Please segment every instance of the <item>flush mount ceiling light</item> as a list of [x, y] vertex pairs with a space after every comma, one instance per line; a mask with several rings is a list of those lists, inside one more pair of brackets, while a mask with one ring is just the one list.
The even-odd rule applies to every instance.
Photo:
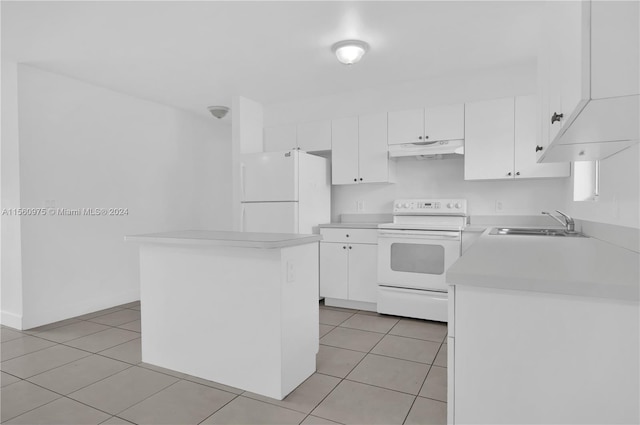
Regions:
[[229, 107], [223, 106], [209, 106], [207, 108], [211, 114], [215, 117], [219, 119], [221, 119], [226, 116], [229, 111]]
[[338, 61], [346, 65], [352, 65], [360, 61], [363, 56], [369, 49], [369, 45], [365, 42], [357, 40], [345, 40], [336, 43], [332, 46], [332, 50], [337, 57]]

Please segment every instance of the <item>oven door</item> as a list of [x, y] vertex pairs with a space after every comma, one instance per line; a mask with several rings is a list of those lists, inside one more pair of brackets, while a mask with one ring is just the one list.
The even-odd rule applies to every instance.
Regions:
[[452, 231], [393, 230], [380, 229], [378, 236], [378, 285], [387, 286], [446, 292], [448, 288], [445, 279], [445, 274], [448, 268], [460, 257], [461, 245], [461, 239], [460, 232]]

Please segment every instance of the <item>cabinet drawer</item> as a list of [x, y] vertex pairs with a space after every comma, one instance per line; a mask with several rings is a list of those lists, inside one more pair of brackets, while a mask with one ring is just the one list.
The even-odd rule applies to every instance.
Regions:
[[320, 232], [323, 237], [323, 242], [353, 243], [360, 243], [377, 244], [378, 233], [377, 229], [366, 229], [344, 228], [321, 228]]

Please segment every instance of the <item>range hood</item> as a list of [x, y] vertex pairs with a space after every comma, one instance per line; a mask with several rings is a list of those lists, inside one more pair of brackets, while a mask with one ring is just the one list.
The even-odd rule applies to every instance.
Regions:
[[464, 155], [464, 140], [444, 140], [442, 141], [437, 141], [410, 143], [404, 144], [389, 145], [389, 157], [404, 157], [411, 156], [428, 159], [429, 158], [439, 159], [446, 155]]

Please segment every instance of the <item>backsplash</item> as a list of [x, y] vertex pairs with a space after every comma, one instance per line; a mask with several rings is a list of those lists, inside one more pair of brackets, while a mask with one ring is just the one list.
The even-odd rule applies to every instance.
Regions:
[[[538, 215], [544, 210], [566, 209], [567, 201], [570, 197], [571, 178], [497, 181], [464, 181], [464, 158], [433, 160], [422, 160], [411, 157], [397, 160], [397, 180], [395, 184], [368, 184], [332, 186], [332, 221], [340, 221], [340, 214], [361, 213], [391, 213], [393, 200], [399, 198], [464, 198], [468, 200], [469, 215]], [[358, 202], [363, 206], [362, 210], [358, 211]]]

